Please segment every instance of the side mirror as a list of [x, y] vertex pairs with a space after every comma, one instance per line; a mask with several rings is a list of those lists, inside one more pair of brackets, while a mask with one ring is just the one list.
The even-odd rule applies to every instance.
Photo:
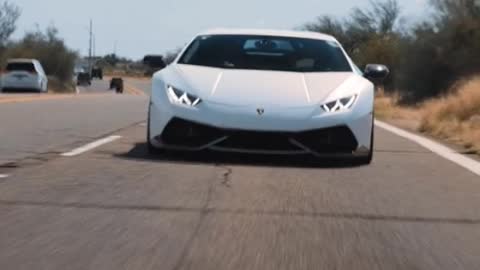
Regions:
[[370, 80], [378, 81], [382, 81], [386, 79], [388, 76], [390, 72], [387, 66], [383, 65], [375, 64], [368, 64], [365, 69], [364, 73], [364, 77]]

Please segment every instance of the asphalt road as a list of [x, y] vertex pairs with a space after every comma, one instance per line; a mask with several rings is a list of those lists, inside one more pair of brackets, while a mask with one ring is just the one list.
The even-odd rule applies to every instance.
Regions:
[[151, 81], [146, 79], [137, 78], [134, 78], [126, 80], [126, 84], [129, 86], [132, 86], [145, 92], [146, 95], [150, 96], [151, 94]]
[[93, 79], [92, 82], [91, 86], [79, 86], [78, 89], [81, 93], [99, 93], [112, 92], [109, 88], [110, 85], [108, 80], [104, 79], [105, 80]]
[[41, 155], [58, 153], [66, 150], [77, 144], [85, 143], [119, 129], [144, 121], [146, 114], [147, 101], [145, 97], [125, 95], [116, 95], [111, 91], [104, 89], [106, 82], [95, 82], [92, 87], [86, 89], [82, 87], [81, 92], [94, 93], [96, 95], [79, 95], [74, 98], [43, 100], [29, 102], [0, 104], [0, 164], [11, 162], [16, 162]]
[[196, 154], [186, 155], [148, 156], [145, 145], [145, 127], [136, 123], [145, 119], [147, 96], [111, 95], [96, 99], [79, 99], [10, 104], [0, 104], [2, 155], [4, 159], [15, 159], [16, 150], [33, 149], [35, 145], [48, 147], [49, 151], [62, 151], [69, 146], [74, 147], [102, 134], [116, 134], [122, 138], [81, 155], [66, 158], [56, 154], [44, 155], [40, 150], [30, 162], [18, 161], [15, 166], [0, 166], [0, 174], [9, 175], [0, 181], [0, 269], [265, 269], [446, 269], [480, 269], [480, 177], [408, 140], [378, 129], [374, 164], [366, 167], [351, 167], [325, 161], [314, 163], [296, 158]]

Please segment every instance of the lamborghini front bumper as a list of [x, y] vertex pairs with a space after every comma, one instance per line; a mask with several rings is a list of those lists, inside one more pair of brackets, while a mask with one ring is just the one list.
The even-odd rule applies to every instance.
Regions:
[[150, 138], [152, 145], [164, 148], [189, 151], [207, 150], [264, 154], [311, 154], [319, 156], [324, 155], [367, 155], [371, 147], [373, 102], [367, 101], [358, 104], [351, 111], [331, 114], [320, 112], [311, 108], [276, 109], [272, 107], [262, 108], [264, 113], [260, 115], [257, 107], [238, 107], [215, 104], [204, 103], [198, 108], [185, 108], [166, 103], [159, 106], [151, 101], [149, 118]]

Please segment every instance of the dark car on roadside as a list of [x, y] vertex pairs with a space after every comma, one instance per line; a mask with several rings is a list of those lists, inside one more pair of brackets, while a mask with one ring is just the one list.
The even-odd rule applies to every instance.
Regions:
[[92, 67], [91, 76], [93, 78], [97, 78], [101, 80], [103, 79], [103, 69], [98, 67], [94, 67], [93, 69]]
[[143, 60], [143, 62], [147, 69], [145, 73], [146, 76], [150, 76], [154, 74], [155, 72], [160, 70], [166, 67], [166, 64], [163, 56], [161, 55], [146, 55]]
[[89, 73], [87, 72], [79, 72], [77, 75], [77, 85], [82, 86], [82, 85], [86, 85], [90, 86], [91, 84], [91, 77]]

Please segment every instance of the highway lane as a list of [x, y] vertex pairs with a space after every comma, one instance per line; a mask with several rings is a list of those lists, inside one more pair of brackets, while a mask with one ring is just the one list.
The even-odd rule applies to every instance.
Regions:
[[[123, 138], [76, 157], [59, 157], [2, 171], [10, 176], [0, 181], [0, 265], [5, 269], [367, 269], [478, 269], [480, 264], [480, 204], [480, 180], [478, 176], [432, 153], [412, 142], [377, 128], [376, 158], [371, 166], [353, 167], [325, 161], [313, 163], [297, 158], [199, 154], [177, 154], [162, 156], [151, 156], [146, 153], [144, 125], [135, 124], [113, 132]], [[144, 105], [131, 101], [122, 104], [122, 110], [142, 110]], [[120, 102], [112, 95], [110, 103]]]
[[146, 114], [147, 98], [143, 97], [127, 95], [116, 95], [104, 88], [107, 82], [95, 81], [93, 85], [87, 89], [81, 88], [82, 93], [89, 94], [59, 99], [48, 97], [44, 100], [32, 100], [28, 102], [0, 104], [0, 165], [10, 162], [15, 162], [45, 154], [60, 152], [89, 141], [114, 131], [145, 120]]
[[110, 83], [109, 85], [109, 81], [105, 80], [93, 79], [92, 81], [92, 85], [90, 86], [80, 86], [78, 87], [80, 92], [83, 93], [108, 93], [113, 92], [109, 89]]
[[151, 94], [152, 89], [151, 88], [151, 80], [149, 80], [142, 78], [127, 78], [125, 81], [127, 85], [128, 85], [132, 86], [140, 90], [144, 91], [147, 96], [150, 96]]

